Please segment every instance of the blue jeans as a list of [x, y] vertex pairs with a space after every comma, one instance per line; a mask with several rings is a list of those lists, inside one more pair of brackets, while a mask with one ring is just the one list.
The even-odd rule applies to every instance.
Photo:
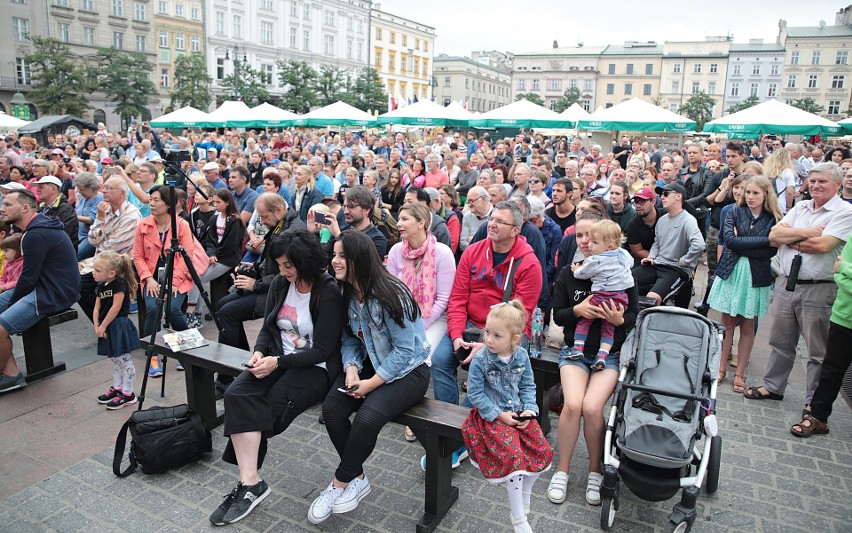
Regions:
[[95, 249], [89, 242], [87, 238], [82, 238], [79, 240], [77, 256], [79, 262], [80, 261], [93, 257], [95, 253]]
[[[182, 331], [188, 329], [186, 318], [182, 312], [182, 308], [187, 296], [186, 294], [172, 295], [170, 308], [168, 312], [169, 323], [174, 331]], [[145, 302], [146, 315], [145, 320], [145, 331], [143, 336], [150, 336], [154, 329], [157, 306], [157, 298], [145, 295]]]
[[10, 302], [15, 289], [3, 291], [0, 295], [0, 325], [4, 328], [11, 334], [18, 334], [22, 333], [33, 326], [45, 316], [36, 314], [35, 297], [34, 291], [29, 293], [10, 306]]

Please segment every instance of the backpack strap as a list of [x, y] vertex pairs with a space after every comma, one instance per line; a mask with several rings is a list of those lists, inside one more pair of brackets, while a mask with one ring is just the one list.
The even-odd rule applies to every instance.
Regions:
[[132, 449], [129, 455], [130, 465], [123, 471], [121, 471], [121, 465], [126, 445], [126, 438], [131, 420], [129, 417], [120, 430], [116, 440], [113, 464], [113, 471], [116, 476], [121, 477], [125, 477], [130, 475], [135, 472], [138, 463]]

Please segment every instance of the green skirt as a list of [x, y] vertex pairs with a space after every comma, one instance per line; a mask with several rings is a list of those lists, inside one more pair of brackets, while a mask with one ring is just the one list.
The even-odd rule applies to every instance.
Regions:
[[764, 317], [768, 314], [770, 295], [770, 287], [753, 287], [749, 261], [747, 257], [740, 257], [734, 267], [728, 279], [715, 278], [707, 303], [714, 309], [732, 316], [740, 316], [747, 318]]

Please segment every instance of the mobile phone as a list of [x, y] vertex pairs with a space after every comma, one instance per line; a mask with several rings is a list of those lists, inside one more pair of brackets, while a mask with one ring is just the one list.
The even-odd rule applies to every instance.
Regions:
[[358, 389], [358, 385], [351, 385], [353, 386], [346, 387], [346, 386], [338, 388], [337, 390], [342, 393], [347, 394], [354, 391]]
[[517, 421], [526, 421], [535, 419], [536, 417], [532, 415], [528, 415], [524, 416], [525, 415], [515, 414], [517, 415], [512, 415], [512, 418]]
[[314, 212], [314, 219], [315, 223], [320, 224], [328, 224], [327, 218], [325, 214], [320, 212]]
[[103, 172], [103, 175], [113, 175], [118, 174], [117, 168], [113, 167], [106, 167]]
[[245, 368], [251, 369], [255, 368], [255, 366], [244, 362], [245, 363], [241, 363], [241, 366]]

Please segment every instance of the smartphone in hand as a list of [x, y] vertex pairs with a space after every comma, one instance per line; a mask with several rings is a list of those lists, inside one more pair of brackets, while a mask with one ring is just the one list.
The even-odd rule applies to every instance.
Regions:
[[536, 418], [534, 415], [522, 415], [519, 413], [511, 416], [513, 419], [520, 422], [525, 421], [532, 420]]
[[342, 393], [347, 394], [354, 391], [358, 389], [358, 385], [351, 385], [353, 386], [346, 387], [346, 386], [338, 388], [337, 390]]
[[241, 366], [245, 368], [251, 369], [255, 368], [254, 365], [252, 365], [248, 363], [241, 363]]

